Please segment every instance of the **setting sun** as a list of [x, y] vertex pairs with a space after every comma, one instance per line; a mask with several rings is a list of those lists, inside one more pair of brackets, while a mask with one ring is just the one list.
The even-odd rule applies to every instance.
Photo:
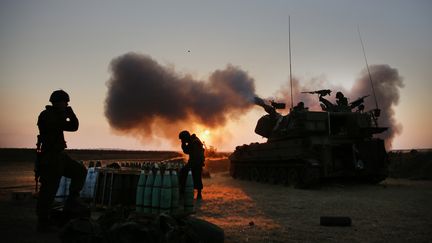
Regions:
[[208, 129], [204, 129], [206, 130], [201, 131], [199, 135], [199, 138], [206, 144], [208, 144], [210, 142], [211, 136], [210, 138], [211, 133]]

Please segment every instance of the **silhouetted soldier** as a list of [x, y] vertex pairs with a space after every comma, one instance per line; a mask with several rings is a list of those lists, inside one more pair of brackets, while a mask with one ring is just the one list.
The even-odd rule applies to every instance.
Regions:
[[51, 207], [58, 189], [60, 180], [62, 176], [71, 178], [71, 182], [69, 190], [69, 195], [65, 203], [64, 212], [75, 212], [83, 209], [84, 205], [79, 200], [79, 194], [84, 184], [87, 172], [84, 166], [67, 155], [64, 150], [67, 146], [64, 137], [63, 131], [68, 131], [72, 132], [78, 130], [79, 122], [71, 107], [68, 106], [69, 96], [64, 90], [57, 90], [52, 93], [49, 100], [53, 106], [46, 106], [46, 109], [40, 113], [37, 124], [39, 129], [38, 144], [37, 144], [40, 154], [38, 157], [38, 163], [35, 168], [36, 177], [40, 177], [41, 186], [36, 208], [38, 219], [37, 231], [41, 232], [50, 231], [50, 213]]
[[204, 153], [204, 148], [202, 143], [198, 137], [194, 134], [190, 135], [189, 131], [183, 131], [179, 133], [179, 138], [183, 144], [181, 146], [184, 153], [189, 154], [189, 159], [187, 164], [182, 169], [180, 172], [180, 183], [181, 189], [183, 192], [186, 181], [188, 171], [191, 170], [193, 179], [194, 187], [198, 191], [197, 195], [197, 199], [202, 199], [202, 195], [201, 192], [203, 188], [201, 173], [202, 175], [202, 168], [204, 165], [205, 158]]
[[325, 105], [321, 107], [326, 111], [341, 112], [347, 112], [351, 111], [350, 107], [349, 107], [347, 99], [343, 94], [342, 92], [337, 92], [336, 97], [336, 105], [332, 104], [331, 102], [326, 99], [322, 97], [322, 95], [319, 96], [319, 101], [323, 103]]
[[319, 101], [323, 103], [322, 105], [321, 103], [321, 106], [324, 111], [328, 111], [330, 112], [335, 110], [335, 105], [331, 103], [331, 102], [324, 98], [323, 99], [323, 95], [320, 94], [319, 97]]
[[348, 105], [348, 101], [346, 97], [344, 96], [342, 92], [337, 92], [336, 96], [337, 110], [340, 111], [350, 111], [350, 107]]
[[298, 112], [307, 111], [308, 109], [308, 108], [304, 106], [304, 102], [300, 102], [295, 106], [293, 107], [293, 111]]

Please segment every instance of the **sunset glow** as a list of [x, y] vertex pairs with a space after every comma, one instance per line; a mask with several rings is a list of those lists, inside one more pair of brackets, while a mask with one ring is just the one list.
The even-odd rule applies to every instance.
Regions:
[[[126, 2], [110, 1], [102, 3], [85, 1], [57, 2], [42, 0], [38, 1], [1, 1], [0, 6], [0, 86], [0, 112], [0, 147], [34, 147], [38, 130], [36, 123], [39, 114], [49, 102], [49, 96], [54, 90], [63, 89], [70, 94], [70, 104], [80, 121], [78, 132], [65, 133], [68, 148], [106, 148], [140, 150], [178, 150], [178, 132], [185, 128], [196, 134], [209, 146], [215, 146], [221, 151], [232, 151], [239, 145], [266, 141], [254, 133], [255, 122], [266, 112], [245, 102], [252, 92], [263, 98], [275, 98], [283, 87], [289, 87], [288, 28], [288, 14], [291, 20], [292, 76], [303, 85], [311, 84], [310, 89], [326, 89], [330, 86], [350, 89], [366, 68], [356, 26], [360, 26], [369, 65], [387, 65], [398, 72], [403, 83], [397, 87], [398, 96], [391, 105], [397, 132], [393, 140], [393, 149], [432, 148], [432, 116], [429, 111], [432, 104], [430, 97], [432, 70], [430, 66], [432, 59], [431, 3], [427, 1], [329, 1], [317, 1], [312, 4], [288, 1], [267, 2], [263, 1], [208, 1], [197, 4], [193, 1], [174, 1], [169, 4], [152, 1]], [[293, 94], [295, 102], [308, 100], [298, 92]], [[289, 107], [290, 97], [284, 97], [285, 101]], [[363, 95], [372, 93], [367, 89]]]
[[206, 129], [207, 130], [202, 131], [198, 137], [204, 142], [206, 143], [204, 144], [210, 144], [211, 140], [210, 131]]

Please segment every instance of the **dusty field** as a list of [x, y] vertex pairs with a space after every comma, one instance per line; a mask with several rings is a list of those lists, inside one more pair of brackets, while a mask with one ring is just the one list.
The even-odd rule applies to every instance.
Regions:
[[[205, 181], [204, 201], [197, 206], [198, 211], [197, 216], [212, 222], [222, 227], [225, 231], [227, 242], [432, 242], [432, 181], [416, 181], [388, 179], [379, 185], [351, 185], [327, 184], [315, 190], [302, 190], [245, 181], [234, 180], [225, 173], [220, 173]], [[319, 222], [320, 216], [349, 216], [352, 220], [352, 227], [330, 227], [320, 226]]]
[[[209, 163], [209, 168], [213, 173], [211, 179], [204, 179], [203, 201], [196, 204], [196, 216], [217, 224], [225, 230], [226, 242], [432, 242], [432, 181], [426, 181], [398, 179], [389, 179], [378, 185], [361, 185], [328, 183], [314, 190], [300, 190], [277, 185], [263, 184], [232, 179], [225, 170], [226, 164], [217, 165]], [[31, 191], [33, 186], [31, 163], [9, 164], [0, 165], [0, 242], [59, 242], [57, 235], [40, 235], [35, 232], [34, 200], [14, 201], [10, 199], [10, 191]], [[320, 216], [349, 216], [352, 220], [352, 227], [327, 227], [318, 225]]]

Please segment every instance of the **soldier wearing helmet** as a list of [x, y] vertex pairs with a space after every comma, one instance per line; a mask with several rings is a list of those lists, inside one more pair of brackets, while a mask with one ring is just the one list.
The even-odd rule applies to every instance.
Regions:
[[295, 106], [293, 107], [293, 111], [296, 112], [300, 112], [305, 111], [309, 110], [307, 109], [309, 108], [304, 106], [304, 102], [300, 102]]
[[78, 119], [70, 106], [68, 106], [69, 96], [64, 90], [56, 90], [51, 95], [49, 101], [53, 104], [46, 106], [45, 110], [40, 113], [37, 124], [39, 129], [37, 148], [39, 153], [38, 158], [38, 162], [35, 168], [35, 176], [41, 183], [36, 209], [38, 220], [37, 230], [41, 232], [50, 231], [50, 212], [62, 175], [71, 179], [71, 183], [69, 189], [69, 196], [65, 203], [64, 211], [74, 212], [84, 209], [84, 205], [79, 200], [79, 194], [84, 184], [87, 171], [83, 165], [69, 157], [65, 152], [66, 144], [63, 132], [66, 131], [73, 132], [78, 130], [79, 123]]
[[337, 102], [336, 100], [337, 104], [337, 105], [342, 106], [348, 106], [348, 102], [346, 97], [344, 96], [342, 92], [337, 92], [336, 96]]
[[193, 179], [194, 187], [197, 191], [197, 199], [202, 199], [202, 195], [201, 192], [203, 188], [201, 173], [202, 175], [202, 168], [204, 165], [205, 156], [204, 155], [204, 148], [203, 144], [195, 134], [191, 134], [186, 130], [179, 133], [179, 138], [181, 141], [181, 146], [184, 153], [189, 154], [189, 159], [187, 164], [182, 169], [180, 172], [180, 187], [183, 192], [186, 181], [188, 171], [191, 170]]
[[322, 110], [333, 112], [350, 112], [351, 110], [349, 106], [348, 107], [348, 102], [347, 98], [343, 95], [343, 93], [339, 91], [339, 92], [336, 93], [336, 105], [331, 103], [331, 102], [324, 98], [322, 94], [320, 94], [319, 99], [320, 102], [322, 102], [321, 107], [324, 109]]
[[350, 107], [348, 105], [348, 101], [346, 97], [344, 96], [342, 92], [337, 92], [336, 97], [337, 101], [336, 99], [337, 107], [337, 111], [349, 112], [350, 111]]

